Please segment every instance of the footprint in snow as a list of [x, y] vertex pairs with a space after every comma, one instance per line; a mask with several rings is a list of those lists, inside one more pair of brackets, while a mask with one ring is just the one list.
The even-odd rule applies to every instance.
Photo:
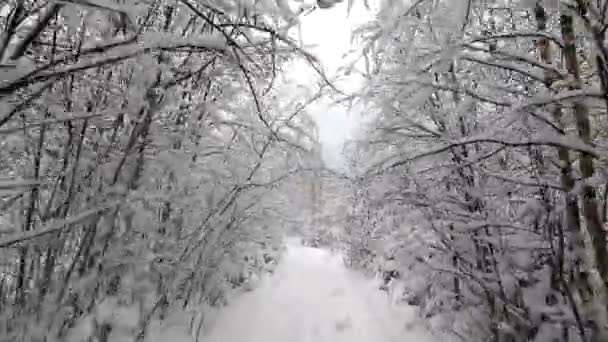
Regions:
[[335, 327], [336, 331], [341, 332], [353, 326], [352, 325], [352, 324], [350, 316], [347, 315], [344, 319], [336, 321], [335, 323]]
[[345, 291], [343, 288], [335, 288], [330, 292], [330, 296], [334, 297], [343, 295]]

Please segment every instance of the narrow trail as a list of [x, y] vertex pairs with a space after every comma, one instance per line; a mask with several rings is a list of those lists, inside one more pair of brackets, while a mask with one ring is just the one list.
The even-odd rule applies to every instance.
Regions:
[[386, 294], [378, 290], [377, 285], [361, 276], [345, 268], [340, 257], [333, 255], [326, 251], [290, 243], [285, 256], [272, 277], [263, 280], [255, 290], [239, 297], [221, 312], [208, 336], [201, 339], [210, 342], [394, 342], [400, 341], [431, 342], [431, 338], [419, 331], [406, 331], [404, 328], [409, 316], [413, 317], [412, 312], [395, 311], [387, 305]]

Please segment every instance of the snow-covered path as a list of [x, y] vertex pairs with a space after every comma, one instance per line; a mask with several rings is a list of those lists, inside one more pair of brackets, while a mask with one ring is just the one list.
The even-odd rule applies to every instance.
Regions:
[[212, 342], [390, 342], [396, 341], [428, 342], [432, 340], [420, 332], [404, 331], [406, 318], [403, 312], [395, 312], [388, 308], [386, 294], [378, 290], [377, 285], [353, 272], [346, 269], [340, 258], [322, 250], [289, 243], [286, 255], [272, 277], [263, 280], [258, 288], [239, 297], [220, 313], [210, 334], [202, 340]]

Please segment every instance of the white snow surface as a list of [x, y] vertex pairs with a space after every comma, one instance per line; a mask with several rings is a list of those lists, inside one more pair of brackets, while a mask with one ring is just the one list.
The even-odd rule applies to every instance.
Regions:
[[207, 336], [202, 336], [200, 341], [213, 342], [337, 342], [343, 341], [356, 342], [405, 342], [409, 341], [422, 342], [432, 342], [431, 336], [420, 329], [411, 328], [415, 319], [414, 308], [399, 308], [389, 306], [386, 293], [378, 290], [378, 284], [346, 268], [343, 263], [341, 257], [324, 250], [302, 246], [292, 241], [287, 244], [286, 254], [272, 276], [261, 280], [257, 288], [238, 297], [220, 312], [215, 323]]

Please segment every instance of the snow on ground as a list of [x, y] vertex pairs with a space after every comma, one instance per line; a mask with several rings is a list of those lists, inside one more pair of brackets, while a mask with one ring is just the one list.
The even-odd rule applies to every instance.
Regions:
[[[422, 331], [406, 330], [407, 323], [414, 320], [413, 308], [398, 310], [388, 305], [386, 293], [379, 291], [377, 284], [345, 268], [340, 257], [320, 249], [305, 247], [290, 241], [286, 255], [272, 277], [262, 280], [256, 290], [244, 294], [220, 312], [210, 333], [200, 341], [213, 342], [353, 342], [393, 342], [401, 341], [430, 342], [431, 338]], [[180, 342], [172, 338], [171, 342]]]

